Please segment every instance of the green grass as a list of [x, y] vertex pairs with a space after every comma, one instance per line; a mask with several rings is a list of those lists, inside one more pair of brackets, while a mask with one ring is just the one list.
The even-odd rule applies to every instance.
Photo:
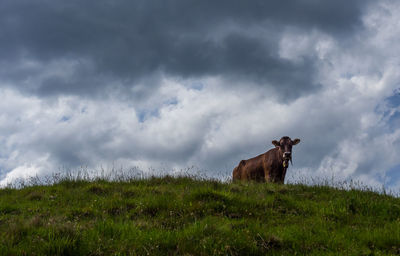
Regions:
[[18, 189], [8, 188], [0, 189], [0, 255], [267, 255], [400, 255], [400, 198], [368, 191], [352, 190], [342, 190], [324, 186], [286, 185], [243, 183], [222, 183], [217, 181], [182, 177], [168, 177], [139, 179], [127, 182], [91, 181], [80, 181], [66, 180], [50, 186], [35, 186]]

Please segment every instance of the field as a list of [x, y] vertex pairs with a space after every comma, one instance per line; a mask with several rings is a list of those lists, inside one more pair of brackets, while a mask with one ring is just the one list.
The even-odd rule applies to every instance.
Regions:
[[400, 255], [400, 199], [366, 190], [343, 190], [326, 186], [287, 185], [221, 182], [213, 180], [167, 176], [116, 182], [101, 180], [65, 180], [49, 186], [36, 185], [19, 189], [11, 188], [0, 189], [0, 255]]

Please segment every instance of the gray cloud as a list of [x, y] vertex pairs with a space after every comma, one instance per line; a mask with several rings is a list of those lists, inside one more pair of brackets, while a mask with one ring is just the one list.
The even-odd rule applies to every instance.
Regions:
[[[318, 59], [310, 54], [303, 56], [303, 61], [299, 62], [281, 58], [277, 53], [281, 32], [286, 28], [296, 28], [302, 31], [318, 30], [339, 39], [347, 37], [362, 26], [360, 18], [366, 6], [365, 1], [337, 1], [330, 3], [304, 0], [292, 2], [272, 1], [188, 1], [178, 0], [166, 3], [151, 3], [147, 1], [125, 1], [67, 2], [42, 0], [33, 2], [29, 1], [6, 1], [1, 4], [0, 19], [0, 51], [2, 72], [0, 73], [2, 80], [18, 86], [19, 90], [44, 96], [65, 94], [86, 95], [97, 95], [118, 88], [124, 91], [140, 83], [145, 83], [150, 92], [158, 86], [157, 80], [152, 79], [150, 83], [145, 82], [151, 77], [156, 77], [161, 73], [184, 78], [211, 76], [221, 76], [227, 79], [250, 81], [257, 85], [275, 89], [280, 95], [295, 98], [321, 86], [315, 78]], [[43, 76], [55, 64], [63, 61], [71, 69], [68, 76], [52, 73]], [[35, 62], [26, 66], [27, 61]]]

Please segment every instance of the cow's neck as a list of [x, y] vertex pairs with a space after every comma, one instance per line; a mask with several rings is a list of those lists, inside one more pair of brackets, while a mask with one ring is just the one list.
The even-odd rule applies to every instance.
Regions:
[[278, 147], [277, 149], [277, 156], [279, 160], [279, 161], [285, 170], [287, 169], [289, 164], [288, 159], [286, 162], [283, 157], [283, 152], [281, 152], [281, 151]]

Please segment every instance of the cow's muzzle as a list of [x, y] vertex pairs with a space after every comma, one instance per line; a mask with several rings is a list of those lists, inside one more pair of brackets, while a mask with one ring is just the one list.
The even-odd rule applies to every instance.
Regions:
[[286, 168], [288, 167], [288, 161], [289, 163], [289, 160], [292, 165], [292, 161], [291, 152], [284, 152], [283, 157], [284, 161], [283, 162], [283, 167]]

